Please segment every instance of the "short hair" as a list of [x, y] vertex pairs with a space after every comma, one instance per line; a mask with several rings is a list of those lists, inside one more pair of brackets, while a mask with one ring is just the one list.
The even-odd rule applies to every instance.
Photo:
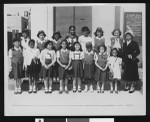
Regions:
[[[69, 49], [69, 45], [67, 40], [65, 39], [64, 38], [61, 42], [61, 45], [62, 45], [63, 42], [67, 43], [66, 44], [66, 48]], [[59, 50], [60, 49], [63, 47], [61, 46], [60, 46]]]
[[94, 33], [95, 36], [97, 36], [97, 32], [101, 32], [102, 33], [102, 37], [104, 32], [101, 27], [98, 27]]
[[20, 41], [20, 39], [18, 38], [13, 38], [12, 43], [13, 41], [13, 43], [18, 41], [19, 43]]
[[121, 36], [122, 32], [121, 33], [120, 29], [114, 29], [112, 32], [113, 37], [114, 36], [114, 32], [117, 31], [119, 32], [119, 36]]
[[99, 51], [102, 46], [104, 48], [104, 52], [106, 52], [107, 48], [103, 43], [101, 46], [100, 44], [97, 48], [98, 53], [101, 51]]
[[45, 42], [44, 48], [47, 48], [47, 45], [50, 44], [52, 45], [52, 49], [54, 49], [53, 44], [53, 42], [49, 40], [47, 40], [46, 44]]
[[71, 28], [75, 28], [73, 29], [76, 30], [76, 27], [72, 25], [70, 26], [69, 27], [69, 31]]
[[59, 31], [57, 31], [53, 33], [52, 39], [55, 39], [55, 35], [58, 34], [58, 39], [62, 38], [62, 37]]
[[112, 57], [112, 52], [115, 50], [117, 52], [117, 56], [118, 56], [118, 52], [117, 48], [113, 48], [113, 50], [112, 48], [110, 54]]
[[124, 36], [125, 39], [126, 37], [126, 35], [131, 35], [131, 41], [134, 37], [130, 32], [126, 32]]
[[32, 40], [29, 40], [28, 45], [31, 43], [35, 44], [35, 40], [34, 39], [30, 39]]
[[77, 41], [73, 43], [74, 50], [75, 52], [75, 45], [78, 44], [80, 45], [80, 51], [82, 51], [82, 47], [81, 44]]
[[87, 26], [83, 26], [85, 27], [82, 27], [81, 31], [83, 32], [87, 31], [89, 35], [90, 31], [89, 28]]
[[40, 34], [43, 34], [45, 38], [46, 36], [46, 35], [44, 31], [42, 30], [40, 30], [37, 35], [38, 38]]
[[86, 47], [87, 49], [92, 48], [92, 44], [93, 43], [89, 42], [87, 44], [86, 42]]
[[24, 30], [23, 29], [22, 34], [25, 33], [29, 36], [29, 31], [28, 30]]

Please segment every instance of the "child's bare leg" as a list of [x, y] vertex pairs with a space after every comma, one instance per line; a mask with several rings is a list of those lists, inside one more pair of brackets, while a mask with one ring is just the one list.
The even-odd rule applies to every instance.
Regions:
[[118, 93], [118, 82], [119, 81], [115, 80], [115, 93]]
[[52, 78], [49, 78], [49, 91], [51, 94], [52, 90]]
[[102, 93], [104, 93], [104, 81], [102, 81], [101, 90]]
[[110, 92], [113, 93], [113, 81], [110, 81]]
[[68, 93], [68, 87], [67, 89], [68, 85], [68, 80], [69, 79], [65, 78], [65, 92]]
[[77, 78], [78, 80], [78, 91], [81, 92], [81, 78]]
[[73, 92], [77, 91], [76, 90], [76, 83], [77, 79], [75, 77], [73, 80]]
[[18, 81], [18, 92], [21, 93], [21, 78], [19, 78]]
[[92, 79], [89, 79], [90, 91], [93, 92], [93, 83]]
[[14, 93], [17, 94], [18, 90], [18, 79], [15, 79], [15, 88]]
[[30, 94], [33, 90], [32, 83], [32, 78], [30, 76], [29, 81], [29, 92]]
[[60, 89], [58, 90], [63, 91], [63, 79], [60, 79]]
[[100, 90], [100, 81], [97, 81], [97, 91], [99, 94]]
[[49, 92], [48, 91], [48, 78], [45, 78], [44, 83], [45, 89], [45, 93]]

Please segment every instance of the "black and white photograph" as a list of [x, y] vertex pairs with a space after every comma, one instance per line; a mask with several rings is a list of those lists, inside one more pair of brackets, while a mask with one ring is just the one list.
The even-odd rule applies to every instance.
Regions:
[[[113, 116], [146, 115], [146, 40], [145, 3], [97, 3], [55, 4], [45, 3], [43, 4], [4, 4], [4, 74], [4, 116], [39, 116], [36, 120], [36, 122], [45, 122], [40, 116]], [[99, 122], [90, 120], [90, 122]]]

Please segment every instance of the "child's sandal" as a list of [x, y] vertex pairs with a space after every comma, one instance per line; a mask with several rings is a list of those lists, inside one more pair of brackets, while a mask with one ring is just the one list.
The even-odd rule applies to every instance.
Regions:
[[80, 89], [79, 87], [78, 92], [81, 92], [81, 88]]
[[52, 89], [49, 89], [49, 93], [52, 93]]
[[62, 94], [63, 92], [63, 90], [59, 90], [59, 94]]
[[73, 93], [77, 92], [76, 91], [75, 87], [73, 90]]
[[104, 90], [102, 90], [101, 93], [104, 93]]
[[115, 90], [115, 93], [118, 94], [118, 90]]
[[22, 93], [21, 88], [18, 88], [18, 93], [21, 94]]

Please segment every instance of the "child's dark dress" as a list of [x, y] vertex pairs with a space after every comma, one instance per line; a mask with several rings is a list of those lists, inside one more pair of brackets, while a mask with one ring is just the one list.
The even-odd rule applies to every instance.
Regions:
[[[67, 66], [69, 62], [69, 55], [70, 51], [69, 50], [63, 51], [60, 50], [59, 52], [60, 56], [60, 60], [61, 64], [66, 65]], [[60, 79], [69, 78], [69, 74], [68, 76], [69, 72], [68, 70], [64, 70], [66, 69], [60, 66], [59, 67], [59, 77]]]
[[69, 46], [69, 50], [74, 51], [74, 45], [73, 44], [78, 41], [78, 37], [75, 33], [75, 35], [72, 35], [68, 34], [65, 38], [68, 42]]
[[94, 77], [94, 52], [92, 51], [89, 53], [86, 52], [84, 55], [84, 78], [87, 79], [93, 79]]
[[94, 40], [94, 51], [97, 52], [98, 52], [97, 48], [99, 47], [97, 46], [104, 45], [105, 45], [105, 41], [104, 37], [98, 38], [99, 37], [95, 37]]
[[[101, 70], [97, 67], [96, 66], [95, 79], [97, 81], [106, 81], [107, 77], [106, 78], [107, 75], [107, 71], [106, 70], [104, 71]], [[98, 65], [102, 67], [102, 68], [106, 68], [105, 67], [107, 63], [107, 56], [108, 58], [107, 54], [96, 54], [98, 58], [98, 62], [97, 60]]]
[[[41, 43], [37, 41], [37, 47], [40, 51], [41, 52], [44, 48], [46, 41], [42, 43]], [[40, 64], [39, 66], [41, 69], [39, 73], [39, 77], [42, 78], [43, 78], [43, 68]]]
[[[59, 66], [58, 62], [55, 62], [54, 66], [53, 67], [53, 75], [54, 77], [58, 77], [59, 75], [59, 71], [58, 70]], [[57, 52], [60, 48], [61, 44], [61, 40], [60, 39], [56, 42], [54, 39], [53, 42], [54, 50]]]
[[16, 50], [14, 48], [10, 49], [12, 50], [12, 56], [11, 61], [12, 69], [14, 77], [14, 79], [22, 78], [22, 77], [23, 73], [22, 75], [23, 68], [22, 70], [23, 66], [23, 53], [22, 49]]
[[79, 52], [75, 51], [71, 53], [73, 54], [71, 56], [72, 60], [72, 65], [74, 78], [79, 78], [83, 77], [83, 64], [82, 60], [83, 58], [83, 54], [82, 53], [84, 52], [78, 51]]

